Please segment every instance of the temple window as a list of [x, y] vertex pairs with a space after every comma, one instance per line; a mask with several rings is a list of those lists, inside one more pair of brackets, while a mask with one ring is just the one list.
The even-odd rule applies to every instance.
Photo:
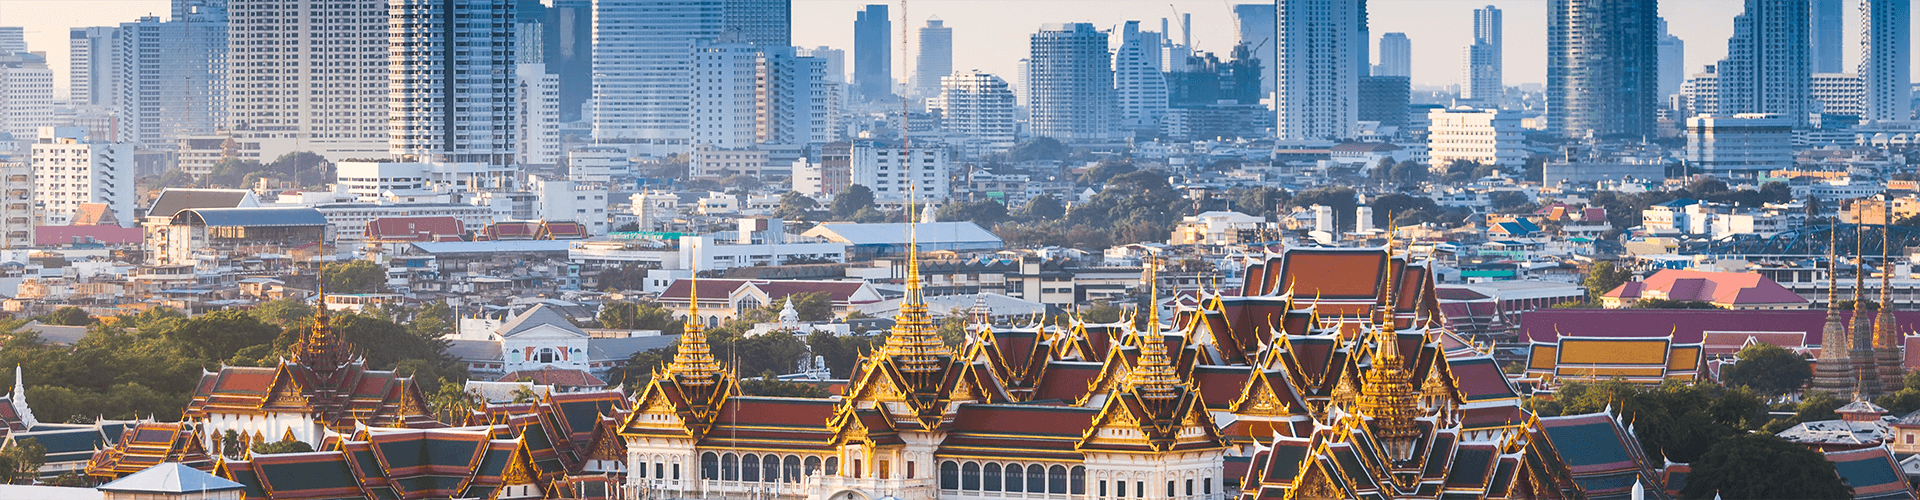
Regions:
[[1066, 494], [1069, 490], [1067, 483], [1067, 471], [1066, 467], [1059, 465], [1054, 465], [1048, 470], [1049, 486], [1048, 492], [1054, 494]]
[[999, 464], [993, 463], [988, 463], [983, 468], [983, 490], [997, 492], [1002, 490], [1002, 470]]
[[955, 461], [946, 461], [940, 464], [940, 488], [944, 490], [956, 490], [960, 488], [959, 472], [959, 468]]
[[743, 457], [740, 469], [741, 474], [739, 478], [741, 481], [754, 482], [759, 481], [759, 459], [758, 455], [752, 454], [748, 454]]
[[1086, 485], [1086, 468], [1083, 466], [1076, 466], [1071, 469], [1069, 483], [1072, 495], [1084, 495], [1086, 492], [1085, 483]]

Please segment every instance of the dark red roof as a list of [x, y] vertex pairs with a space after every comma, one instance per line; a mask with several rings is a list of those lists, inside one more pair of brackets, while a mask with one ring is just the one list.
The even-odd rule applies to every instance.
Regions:
[[384, 217], [368, 222], [364, 236], [371, 240], [402, 241], [444, 241], [444, 237], [451, 236], [456, 238], [465, 233], [463, 224], [455, 217]]
[[[1675, 344], [1702, 343], [1706, 332], [1790, 332], [1804, 334], [1806, 346], [1781, 346], [1791, 348], [1821, 345], [1826, 310], [1685, 310], [1663, 309], [1542, 309], [1527, 312], [1521, 316], [1521, 328], [1524, 338], [1534, 342], [1555, 343], [1560, 336], [1621, 338], [1626, 337], [1663, 337], [1672, 332]], [[1906, 325], [1920, 324], [1920, 311], [1894, 311], [1896, 321], [1902, 331], [1912, 329]], [[1851, 322], [1849, 313], [1842, 316], [1842, 322]]]
[[548, 368], [544, 369], [515, 371], [496, 380], [502, 382], [520, 381], [524, 379], [538, 385], [548, 385], [562, 387], [601, 387], [607, 385], [606, 382], [584, 371], [569, 369]]

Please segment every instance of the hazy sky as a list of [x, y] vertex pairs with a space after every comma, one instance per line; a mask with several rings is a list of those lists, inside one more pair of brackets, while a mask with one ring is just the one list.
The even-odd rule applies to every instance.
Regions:
[[[1194, 45], [1200, 50], [1225, 53], [1236, 39], [1229, 3], [1249, 3], [1235, 0], [913, 0], [905, 14], [915, 30], [936, 15], [954, 30], [956, 70], [977, 69], [1007, 77], [1027, 52], [1027, 37], [1045, 22], [1088, 22], [1109, 30], [1128, 20], [1140, 20], [1144, 29], [1157, 31], [1161, 17], [1172, 18], [1174, 10], [1193, 15]], [[1416, 84], [1451, 84], [1460, 81], [1463, 48], [1471, 41], [1471, 9], [1491, 4], [1503, 10], [1506, 78], [1509, 85], [1544, 81], [1546, 1], [1542, 0], [1369, 0], [1370, 26], [1375, 39], [1382, 33], [1405, 32], [1413, 43], [1413, 79]], [[168, 15], [168, 0], [0, 0], [0, 25], [26, 27], [30, 50], [47, 52], [60, 87], [65, 87], [68, 56], [67, 28], [109, 25], [136, 20], [140, 15]], [[1724, 57], [1732, 19], [1742, 9], [1742, 0], [1663, 0], [1660, 7], [1672, 33], [1686, 41], [1688, 73]], [[862, 0], [793, 0], [793, 42], [803, 47], [826, 45], [851, 50], [853, 18], [863, 5], [877, 2]], [[1858, 0], [1846, 0], [1845, 50], [1852, 68], [1857, 60]], [[903, 15], [899, 1], [889, 2], [897, 45]], [[912, 69], [895, 49], [895, 75], [904, 79]], [[1178, 39], [1177, 21], [1172, 34]]]

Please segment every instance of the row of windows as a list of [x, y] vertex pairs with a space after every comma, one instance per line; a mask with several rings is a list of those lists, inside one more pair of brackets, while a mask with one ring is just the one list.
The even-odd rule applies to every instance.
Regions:
[[[799, 483], [804, 476], [819, 472], [827, 474], [838, 474], [838, 457], [829, 457], [824, 462], [818, 457], [807, 457], [803, 460], [797, 456], [790, 455], [783, 458], [771, 454], [762, 456], [751, 453], [737, 456], [733, 453], [719, 454], [707, 452], [701, 456], [701, 479], [732, 481]], [[677, 464], [673, 478], [678, 479]], [[643, 471], [640, 477], [646, 477]]]
[[945, 461], [940, 466], [940, 487], [944, 490], [953, 490], [1066, 494], [1085, 494], [1086, 472], [1084, 465], [1070, 468], [1060, 465], [1044, 466], [1037, 464], [1030, 465], [989, 463], [982, 465], [971, 461], [963, 465], [953, 461]]

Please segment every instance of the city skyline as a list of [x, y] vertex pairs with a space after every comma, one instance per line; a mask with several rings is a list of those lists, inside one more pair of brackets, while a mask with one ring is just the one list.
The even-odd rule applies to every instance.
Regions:
[[[1116, 34], [1126, 20], [1140, 20], [1144, 30], [1157, 30], [1159, 18], [1174, 18], [1174, 11], [1192, 15], [1195, 49], [1223, 55], [1232, 49], [1234, 26], [1228, 4], [1191, 0], [1168, 2], [1121, 0], [1103, 2], [1101, 10], [1076, 7], [1093, 0], [1051, 0], [1043, 2], [1020, 2], [1009, 0], [924, 0], [908, 3], [906, 25], [916, 30], [936, 15], [954, 30], [954, 71], [977, 70], [1011, 79], [1020, 58], [1026, 57], [1027, 38], [1044, 23], [1087, 22]], [[1491, 4], [1505, 12], [1505, 80], [1508, 85], [1545, 83], [1546, 2], [1520, 0], [1372, 0], [1369, 9], [1370, 32], [1376, 36], [1390, 32], [1404, 32], [1414, 42], [1412, 83], [1417, 86], [1446, 85], [1461, 83], [1460, 54], [1472, 41], [1472, 11]], [[0, 26], [25, 26], [30, 50], [46, 52], [60, 89], [67, 88], [68, 28], [115, 25], [146, 15], [168, 16], [169, 0], [58, 0], [60, 5], [86, 5], [79, 9], [43, 9], [34, 7], [56, 3], [48, 0], [0, 0]], [[1686, 75], [1726, 56], [1726, 39], [1732, 35], [1733, 17], [1742, 11], [1743, 0], [1669, 0], [1660, 4], [1660, 16], [1670, 19], [1671, 34], [1686, 41]], [[794, 1], [792, 43], [800, 47], [828, 46], [851, 50], [854, 13], [872, 1], [850, 0], [800, 0]], [[1842, 51], [1846, 59], [1842, 67], [1851, 70], [1859, 65], [1859, 0], [1842, 0]], [[896, 39], [892, 51], [893, 78], [902, 83], [911, 79], [917, 48], [903, 55]], [[888, 5], [892, 21], [902, 23], [899, 2], [880, 2]], [[1021, 12], [1021, 19], [1009, 21], [1006, 12]], [[900, 24], [893, 24], [891, 36], [900, 37]], [[1177, 20], [1169, 35], [1178, 40]], [[1418, 4], [1418, 9], [1394, 7]]]

